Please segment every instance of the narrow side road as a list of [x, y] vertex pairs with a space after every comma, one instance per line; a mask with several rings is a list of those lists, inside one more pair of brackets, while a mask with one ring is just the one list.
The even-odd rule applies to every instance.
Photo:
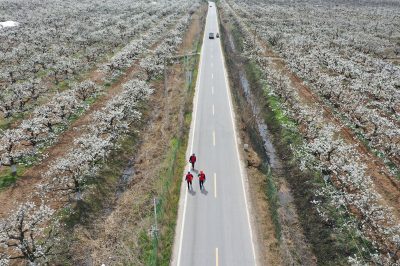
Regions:
[[[172, 265], [241, 265], [256, 265], [256, 255], [252, 232], [245, 186], [243, 169], [241, 165], [235, 128], [232, 104], [221, 45], [219, 38], [209, 39], [209, 33], [218, 33], [218, 21], [215, 3], [209, 2], [209, 7], [206, 24], [198, 76], [190, 137], [187, 154], [196, 153], [197, 161], [195, 168], [192, 172], [195, 178], [193, 184], [193, 191], [188, 191], [186, 182], [182, 182], [180, 204], [173, 254]], [[205, 189], [201, 192], [197, 176], [200, 170], [204, 171], [206, 175]]]

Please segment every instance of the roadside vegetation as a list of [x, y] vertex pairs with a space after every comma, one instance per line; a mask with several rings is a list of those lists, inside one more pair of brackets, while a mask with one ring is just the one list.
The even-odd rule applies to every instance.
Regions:
[[[187, 62], [192, 70], [192, 81], [186, 86], [184, 94], [185, 99], [179, 113], [179, 119], [178, 132], [172, 140], [170, 144], [169, 150], [164, 162], [158, 178], [160, 190], [159, 195], [156, 199], [157, 205], [157, 210], [158, 232], [152, 231], [152, 234], [146, 234], [146, 231], [142, 231], [140, 239], [140, 245], [143, 252], [141, 260], [147, 265], [169, 265], [172, 258], [172, 254], [177, 217], [180, 191], [184, 170], [187, 164], [186, 152], [191, 121], [192, 119], [192, 104], [194, 93], [194, 89], [196, 85], [199, 55], [196, 55]], [[201, 52], [200, 48], [202, 39], [200, 38], [195, 46], [198, 52]]]

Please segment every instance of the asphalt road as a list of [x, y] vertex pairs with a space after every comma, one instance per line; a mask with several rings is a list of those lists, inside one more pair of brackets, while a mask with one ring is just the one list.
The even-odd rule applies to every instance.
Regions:
[[[234, 123], [231, 98], [227, 81], [223, 55], [219, 39], [208, 39], [208, 32], [218, 33], [218, 23], [215, 4], [210, 2], [205, 28], [205, 32], [201, 54], [199, 75], [197, 81], [192, 122], [187, 155], [195, 152], [197, 159], [194, 174], [193, 192], [188, 191], [186, 182], [182, 182], [180, 203], [173, 254], [172, 265], [192, 266], [199, 265], [241, 265], [256, 265], [256, 259], [245, 189], [243, 170], [240, 160]], [[200, 191], [197, 173], [200, 169], [206, 173], [205, 191]]]

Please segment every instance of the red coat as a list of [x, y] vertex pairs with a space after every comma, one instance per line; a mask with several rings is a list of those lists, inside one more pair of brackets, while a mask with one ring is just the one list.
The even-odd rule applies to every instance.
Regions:
[[190, 156], [189, 162], [191, 163], [195, 163], [196, 161], [196, 156], [192, 155], [193, 156]]
[[187, 174], [185, 179], [187, 180], [185, 181], [191, 182], [193, 179], [193, 175], [190, 173]]
[[206, 178], [205, 174], [201, 172], [198, 176], [200, 181], [205, 181], [206, 179]]

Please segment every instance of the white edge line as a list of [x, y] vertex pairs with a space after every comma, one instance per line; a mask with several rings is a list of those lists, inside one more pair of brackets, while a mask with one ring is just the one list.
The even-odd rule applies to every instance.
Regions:
[[[245, 174], [243, 169], [242, 162], [240, 158], [239, 148], [237, 140], [238, 136], [236, 129], [236, 122], [234, 118], [234, 114], [232, 104], [231, 93], [231, 89], [228, 80], [226, 68], [225, 59], [223, 52], [222, 45], [220, 39], [219, 40], [219, 45], [222, 57], [223, 65], [223, 71], [228, 92], [228, 100], [232, 122], [234, 133], [234, 142], [235, 140], [237, 158], [239, 162], [239, 166], [241, 175], [241, 180], [243, 191], [245, 201], [247, 218], [250, 232], [251, 243], [252, 247], [253, 256], [255, 265], [257, 265], [257, 262], [254, 242], [253, 239], [253, 232], [251, 224], [248, 204], [247, 197], [246, 188], [245, 190], [244, 178]], [[217, 24], [219, 28], [219, 24], [218, 11], [217, 13]]]
[[[175, 265], [180, 266], [181, 255], [184, 229], [187, 200], [188, 191], [185, 186], [183, 181], [182, 183], [180, 197], [178, 215], [178, 220], [177, 224], [176, 229], [181, 228], [179, 236], [178, 254], [176, 254], [176, 247], [178, 235], [175, 232], [174, 248], [173, 253], [174, 255], [171, 262], [171, 265]], [[194, 114], [192, 118], [190, 134], [191, 141], [190, 145], [190, 149], [187, 149], [187, 158], [193, 152], [194, 138], [195, 129], [196, 125], [198, 100], [199, 94], [200, 80], [202, 69], [202, 65], [204, 54], [203, 46], [206, 40], [206, 31], [207, 19], [204, 27], [202, 48], [201, 49], [201, 54], [198, 69], [199, 67], [196, 83], [194, 100], [193, 109]], [[183, 204], [182, 201], [182, 194], [185, 192]], [[177, 260], [176, 265], [174, 262], [176, 259], [177, 256]], [[179, 215], [183, 211], [182, 217]], [[206, 17], [208, 17], [208, 8]]]

